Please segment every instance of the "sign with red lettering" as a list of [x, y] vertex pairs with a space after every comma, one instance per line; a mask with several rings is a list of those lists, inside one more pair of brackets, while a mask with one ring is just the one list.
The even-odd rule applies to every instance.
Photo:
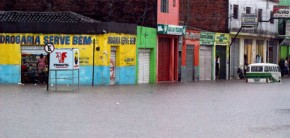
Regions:
[[78, 69], [79, 67], [79, 50], [77, 49], [55, 49], [50, 55], [50, 65], [49, 65], [51, 70], [61, 70], [74, 69]]

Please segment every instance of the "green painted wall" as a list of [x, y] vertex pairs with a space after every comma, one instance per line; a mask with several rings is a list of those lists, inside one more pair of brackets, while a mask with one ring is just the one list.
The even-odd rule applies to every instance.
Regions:
[[136, 72], [136, 83], [138, 83], [138, 65], [139, 49], [142, 48], [147, 48], [151, 50], [150, 59], [150, 83], [156, 83], [156, 74], [157, 56], [157, 31], [155, 28], [151, 28], [140, 26], [138, 26], [137, 29], [137, 42], [136, 42], [137, 47], [136, 56], [137, 61], [136, 66], [137, 71]]
[[287, 55], [289, 58], [290, 54], [290, 47], [288, 46], [280, 46], [280, 59], [286, 59]]
[[290, 0], [280, 0], [279, 5], [290, 6]]

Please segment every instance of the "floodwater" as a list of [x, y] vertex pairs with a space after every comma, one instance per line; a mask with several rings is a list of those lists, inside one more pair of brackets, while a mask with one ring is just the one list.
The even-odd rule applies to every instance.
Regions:
[[283, 78], [282, 83], [263, 83], [259, 84], [255, 83], [247, 83], [243, 80], [213, 81], [208, 81], [180, 83], [144, 84], [140, 85], [120, 86], [81, 86], [79, 91], [73, 92], [68, 90], [56, 91], [46, 91], [46, 85], [0, 85], [0, 137], [3, 138], [169, 138], [240, 138], [288, 138], [290, 135], [290, 78]]

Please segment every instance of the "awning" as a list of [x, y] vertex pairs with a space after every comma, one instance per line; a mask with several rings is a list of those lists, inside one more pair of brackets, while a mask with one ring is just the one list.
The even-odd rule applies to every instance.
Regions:
[[285, 46], [290, 46], [290, 39], [285, 39], [279, 44]]

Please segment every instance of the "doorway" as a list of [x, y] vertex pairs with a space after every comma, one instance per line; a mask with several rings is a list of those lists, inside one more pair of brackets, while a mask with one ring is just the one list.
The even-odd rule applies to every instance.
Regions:
[[115, 80], [116, 76], [115, 77], [116, 71], [116, 47], [111, 47], [110, 58], [110, 85], [114, 85], [115, 84]]
[[[48, 60], [47, 54], [44, 50], [44, 47], [42, 46], [21, 46], [21, 83], [40, 83], [47, 84], [48, 80], [48, 64], [47, 66]], [[37, 64], [39, 63], [38, 61], [42, 62], [41, 63], [41, 65]], [[42, 57], [41, 59], [39, 58]]]
[[220, 58], [219, 59], [219, 67], [215, 67], [219, 69], [216, 76], [216, 79], [226, 79], [226, 46], [217, 45], [216, 48], [216, 57]]
[[200, 69], [199, 80], [211, 80], [212, 78], [212, 46], [210, 46], [202, 45], [200, 48], [200, 56], [199, 63]]

